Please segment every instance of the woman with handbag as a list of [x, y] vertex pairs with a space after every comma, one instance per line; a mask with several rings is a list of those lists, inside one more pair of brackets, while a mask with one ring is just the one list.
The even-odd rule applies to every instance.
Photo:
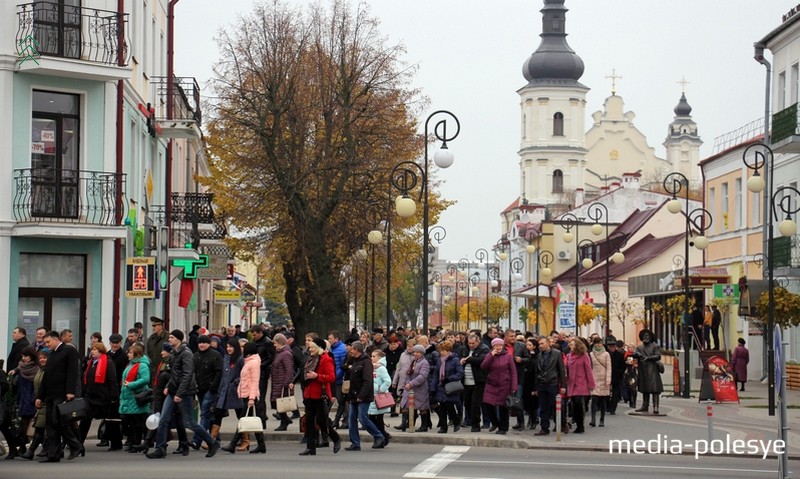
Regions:
[[518, 382], [515, 363], [513, 357], [504, 346], [505, 342], [500, 338], [494, 338], [491, 342], [491, 351], [486, 356], [481, 364], [481, 369], [486, 372], [486, 382], [484, 390], [483, 403], [488, 406], [485, 410], [488, 414], [491, 425], [490, 431], [495, 430], [497, 434], [503, 435], [507, 433], [509, 426], [509, 410], [506, 403], [506, 398], [510, 395], [515, 393]]
[[[405, 384], [399, 384], [398, 387], [402, 387], [404, 391], [400, 404], [401, 410], [408, 416], [408, 407], [410, 393], [414, 393], [414, 404], [415, 410], [421, 415], [421, 426], [416, 432], [425, 432], [429, 430], [431, 422], [429, 418], [430, 411], [429, 390], [429, 384], [428, 379], [430, 370], [430, 366], [425, 357], [426, 348], [423, 345], [417, 344], [412, 348], [414, 359], [409, 365], [406, 375]], [[410, 416], [408, 423], [413, 424], [416, 418]]]
[[392, 436], [385, 430], [384, 414], [391, 412], [394, 403], [394, 399], [389, 391], [392, 382], [387, 370], [385, 354], [382, 350], [376, 349], [371, 354], [371, 360], [373, 364], [373, 375], [374, 401], [370, 403], [368, 414], [369, 418], [384, 436], [384, 446], [389, 444]]
[[[115, 416], [120, 393], [115, 364], [108, 358], [106, 346], [98, 340], [91, 346], [90, 358], [87, 362], [83, 377], [83, 395], [86, 401], [88, 409], [86, 416], [80, 423], [80, 433], [79, 440], [83, 443], [87, 436], [93, 419], [97, 418], [103, 420]], [[109, 433], [110, 450], [122, 450], [122, 439], [119, 427], [113, 429], [108, 427]]]
[[596, 386], [591, 392], [591, 420], [589, 424], [592, 428], [596, 426], [596, 414], [599, 408], [600, 414], [599, 427], [604, 427], [605, 413], [609, 406], [609, 400], [611, 393], [611, 380], [612, 370], [611, 357], [604, 347], [603, 341], [600, 337], [596, 337], [592, 343], [592, 348], [590, 355], [592, 370]]
[[328, 416], [328, 402], [331, 397], [331, 385], [335, 380], [334, 362], [330, 355], [325, 353], [326, 343], [320, 338], [315, 338], [311, 341], [306, 343], [309, 355], [304, 367], [304, 376], [303, 391], [306, 419], [306, 449], [298, 455], [316, 455], [316, 451], [319, 432], [325, 433], [334, 443], [333, 450], [334, 454], [338, 453], [341, 447], [341, 439], [337, 431], [333, 428]]
[[454, 423], [453, 431], [458, 432], [461, 422], [456, 408], [461, 402], [461, 395], [464, 388], [462, 381], [464, 374], [463, 368], [457, 355], [452, 353], [452, 343], [448, 341], [443, 341], [438, 344], [437, 349], [439, 353], [432, 375], [431, 388], [435, 393], [435, 400], [440, 406], [436, 408], [438, 417], [438, 433], [448, 433], [448, 418]]
[[[243, 354], [244, 360], [237, 389], [237, 395], [241, 402], [246, 402], [248, 412], [252, 410], [254, 412], [255, 405], [260, 396], [259, 389], [261, 359], [258, 353], [258, 345], [254, 343], [250, 342], [245, 344]], [[236, 452], [236, 447], [243, 434], [248, 434], [248, 432], [240, 431], [240, 426], [237, 424], [237, 430], [230, 442], [227, 446], [222, 446], [221, 449], [232, 454]], [[263, 430], [260, 432], [255, 432], [255, 436], [258, 443], [257, 451], [264, 453], [266, 452]], [[237, 417], [241, 420], [244, 416], [241, 409], [237, 409]], [[259, 429], [262, 424], [260, 418], [255, 417], [258, 423]]]
[[16, 414], [18, 419], [16, 431], [18, 434], [16, 439], [19, 450], [15, 451], [10, 447], [8, 459], [16, 452], [21, 456], [25, 454], [25, 450], [29, 439], [27, 435], [28, 428], [36, 413], [35, 405], [34, 380], [36, 375], [39, 371], [39, 367], [37, 363], [36, 352], [34, 346], [27, 346], [20, 352], [20, 360], [16, 368], [10, 372], [12, 384], [16, 392]]
[[[35, 452], [39, 445], [44, 443], [47, 412], [46, 407], [43, 404], [42, 408], [38, 409], [32, 420], [34, 429], [34, 434], [29, 447], [20, 457], [29, 460], [33, 460]], [[47, 348], [42, 348], [36, 355], [36, 360], [38, 364], [38, 368], [33, 380], [33, 386], [34, 398], [38, 395], [47, 361], [48, 356], [51, 351]], [[46, 447], [44, 447], [42, 452], [36, 456], [43, 457], [46, 455]]]
[[[141, 344], [136, 343], [128, 348], [127, 354], [129, 362], [122, 375], [122, 385], [120, 396], [119, 412], [129, 432], [129, 439], [132, 447], [127, 452], [134, 453], [142, 451], [142, 442], [145, 435], [145, 421], [150, 412], [150, 405], [152, 397], [149, 401], [145, 399], [146, 391], [150, 389], [150, 360], [145, 354]], [[143, 399], [137, 399], [138, 395]]]

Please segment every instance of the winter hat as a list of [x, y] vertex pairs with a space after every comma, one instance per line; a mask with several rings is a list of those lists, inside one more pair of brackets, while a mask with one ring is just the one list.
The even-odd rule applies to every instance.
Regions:
[[162, 346], [162, 350], [165, 352], [171, 353], [172, 349], [171, 345], [169, 343], [165, 342]]
[[171, 335], [180, 341], [183, 341], [184, 339], [184, 334], [181, 330], [177, 329], [174, 330], [170, 332], [170, 336]]
[[325, 340], [322, 339], [318, 337], [313, 339], [313, 341], [320, 350], [325, 351], [326, 347]]
[[110, 343], [121, 343], [123, 338], [122, 337], [120, 334], [115, 334], [117, 333], [113, 334], [109, 337], [109, 338]]
[[412, 349], [413, 352], [418, 352], [424, 354], [425, 352], [425, 347], [421, 345], [415, 345]]
[[205, 343], [210, 344], [211, 342], [211, 340], [209, 336], [205, 335], [200, 335], [197, 340], [198, 343]]
[[494, 338], [491, 342], [491, 346], [493, 347], [497, 345], [502, 345], [504, 344], [504, 340], [500, 338]]

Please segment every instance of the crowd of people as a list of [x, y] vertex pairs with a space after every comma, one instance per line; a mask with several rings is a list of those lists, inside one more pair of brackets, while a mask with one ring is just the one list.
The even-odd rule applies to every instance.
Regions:
[[[6, 459], [42, 457], [41, 462], [72, 460], [85, 454], [85, 442], [94, 420], [100, 420], [97, 446], [143, 454], [152, 459], [164, 458], [174, 429], [179, 444], [172, 454], [186, 455], [204, 448], [206, 457], [213, 457], [219, 451], [265, 453], [268, 410], [279, 423], [274, 431], [284, 431], [298, 421], [305, 446], [299, 455], [316, 455], [320, 448], [330, 448], [335, 455], [342, 449], [342, 432], [347, 429], [348, 451], [361, 451], [360, 429], [372, 436], [372, 449], [385, 448], [396, 432], [457, 432], [463, 427], [475, 433], [507, 434], [510, 430], [536, 430], [535, 436], [549, 435], [559, 420], [562, 432], [580, 434], [588, 427], [604, 427], [607, 415], [615, 415], [620, 401], [636, 409], [638, 392], [643, 394], [640, 410], [658, 412], [663, 366], [651, 331], [642, 330], [640, 346], [626, 345], [612, 336], [583, 338], [553, 331], [548, 337], [497, 328], [459, 332], [437, 329], [424, 335], [412, 330], [330, 332], [323, 336], [309, 331], [300, 342], [292, 329], [254, 325], [248, 332], [235, 325], [212, 334], [197, 325], [187, 334], [177, 329], [167, 332], [160, 317], [150, 317], [152, 333], [145, 338], [142, 323], [129, 330], [126, 337], [113, 333], [107, 349], [100, 333], [94, 333], [84, 358], [71, 343], [71, 332], [37, 330], [35, 344], [19, 340], [26, 335], [23, 328], [15, 328], [15, 342], [7, 365], [8, 375], [1, 378], [3, 406], [0, 427], [9, 447]], [[85, 404], [79, 421], [70, 421], [61, 414], [62, 405], [81, 397]], [[237, 422], [237, 431], [224, 442], [219, 434], [224, 419]], [[565, 398], [564, 414], [555, 418], [557, 396]], [[292, 401], [294, 397], [302, 397], [303, 417]], [[386, 425], [385, 415], [399, 418], [392, 429]]]

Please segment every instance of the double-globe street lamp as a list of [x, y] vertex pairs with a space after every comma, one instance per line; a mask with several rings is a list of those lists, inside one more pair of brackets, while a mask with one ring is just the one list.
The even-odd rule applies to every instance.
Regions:
[[[608, 337], [610, 329], [610, 262], [620, 264], [624, 262], [625, 256], [619, 250], [623, 245], [617, 245], [612, 248], [609, 232], [609, 211], [606, 204], [596, 202], [589, 205], [587, 211], [587, 215], [594, 223], [591, 228], [592, 235], [599, 236], [605, 229], [605, 242], [606, 248], [605, 255], [605, 273], [604, 290], [606, 317], [604, 332], [604, 337]], [[617, 251], [610, 255], [612, 249]], [[602, 225], [599, 220], [603, 220]]]
[[458, 267], [460, 271], [466, 271], [467, 291], [467, 321], [467, 329], [469, 329], [469, 325], [471, 320], [470, 309], [471, 294], [474, 288], [477, 293], [477, 289], [475, 286], [479, 280], [479, 273], [477, 272], [471, 273], [471, 262], [466, 258], [461, 258], [458, 263]]
[[[508, 329], [511, 330], [512, 314], [513, 307], [512, 302], [512, 279], [521, 280], [522, 276], [520, 273], [524, 266], [524, 262], [520, 257], [510, 258], [508, 253], [506, 253], [507, 247], [510, 252], [510, 241], [504, 237], [497, 242], [496, 247], [500, 252], [498, 256], [499, 261], [504, 261], [508, 260]], [[527, 318], [524, 318], [524, 322], [527, 324]]]
[[[564, 242], [568, 244], [574, 241], [576, 246], [576, 261], [575, 266], [576, 272], [574, 290], [574, 316], [576, 335], [578, 331], [577, 321], [579, 305], [579, 276], [581, 264], [580, 263], [580, 226], [582, 219], [571, 213], [564, 213], [559, 220], [559, 224], [566, 230], [562, 238]], [[571, 231], [574, 226], [575, 234]]]
[[486, 274], [486, 291], [485, 295], [486, 307], [486, 318], [485, 316], [487, 331], [488, 331], [490, 320], [490, 300], [492, 288], [496, 285], [499, 278], [499, 269], [495, 266], [490, 266], [489, 257], [489, 253], [485, 248], [480, 248], [475, 252], [476, 259], [480, 262], [485, 264]]
[[[775, 365], [774, 334], [775, 326], [774, 268], [773, 221], [779, 221], [778, 208], [787, 217], [780, 222], [778, 229], [781, 235], [785, 237], [794, 236], [797, 232], [797, 225], [791, 216], [797, 214], [800, 209], [800, 202], [792, 201], [794, 195], [800, 198], [800, 191], [796, 188], [789, 186], [779, 187], [773, 194], [775, 173], [774, 166], [774, 153], [765, 143], [750, 145], [743, 153], [743, 162], [748, 169], [753, 170], [753, 175], [747, 180], [747, 187], [750, 192], [758, 193], [765, 190], [765, 182], [759, 171], [763, 168], [769, 184], [765, 196], [770, 201], [766, 219], [766, 251], [768, 286], [767, 339], [768, 353], [768, 404], [770, 417], [775, 415]], [[747, 155], [753, 149], [752, 158]]]
[[[428, 331], [428, 301], [429, 259], [428, 254], [429, 240], [429, 161], [428, 150], [429, 126], [432, 119], [437, 116], [446, 117], [435, 123], [432, 133], [436, 139], [442, 142], [440, 149], [434, 154], [434, 162], [440, 168], [446, 168], [452, 165], [454, 158], [447, 146], [447, 142], [456, 138], [460, 131], [460, 123], [454, 114], [446, 110], [437, 110], [427, 117], [424, 128], [424, 161], [422, 166], [409, 161], [419, 170], [422, 182], [420, 197], [423, 203], [422, 277], [423, 281], [422, 315], [423, 331], [426, 335]], [[396, 212], [402, 217], [409, 217], [413, 215], [416, 209], [416, 205], [413, 199], [409, 197], [407, 190], [395, 200]], [[450, 135], [447, 130], [448, 118], [455, 123], [455, 132]], [[406, 170], [413, 178], [413, 183], [416, 184], [417, 180], [414, 169]]]
[[548, 250], [543, 250], [539, 249], [536, 258], [537, 259], [536, 276], [536, 322], [534, 331], [537, 336], [541, 333], [539, 327], [541, 314], [540, 295], [539, 288], [540, 290], [540, 272], [543, 277], [548, 278], [552, 277], [552, 271], [550, 266], [554, 261], [554, 255]]
[[[685, 220], [684, 256], [685, 263], [683, 268], [684, 272], [683, 286], [684, 292], [684, 311], [682, 321], [685, 354], [684, 367], [684, 386], [682, 394], [684, 398], [690, 398], [690, 353], [691, 347], [690, 322], [690, 291], [689, 251], [691, 245], [702, 251], [708, 247], [708, 240], [704, 235], [706, 229], [711, 227], [713, 219], [710, 212], [701, 207], [689, 211], [690, 203], [689, 181], [686, 176], [678, 172], [668, 174], [663, 183], [664, 190], [673, 197], [667, 204], [668, 211], [673, 214], [683, 213]], [[685, 212], [678, 196], [684, 190]], [[692, 228], [699, 232], [692, 242]]]

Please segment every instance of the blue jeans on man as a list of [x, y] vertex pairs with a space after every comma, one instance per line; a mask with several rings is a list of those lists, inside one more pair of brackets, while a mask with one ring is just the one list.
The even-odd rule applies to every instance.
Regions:
[[173, 395], [168, 395], [163, 404], [156, 437], [156, 448], [162, 450], [166, 450], [168, 432], [170, 423], [173, 413], [173, 409], [177, 406], [181, 412], [182, 419], [186, 428], [191, 429], [194, 433], [196, 438], [206, 442], [210, 449], [217, 441], [210, 436], [208, 431], [204, 429], [194, 420], [192, 396], [182, 396], [180, 402], [176, 403]]
[[361, 444], [358, 426], [358, 421], [362, 424], [368, 433], [376, 440], [384, 441], [385, 439], [381, 432], [369, 418], [368, 413], [370, 403], [366, 402], [356, 402], [351, 399], [348, 421], [348, 429], [351, 446], [360, 448]]
[[[210, 390], [198, 396], [200, 422], [199, 423], [202, 428], [207, 431], [210, 429], [213, 418], [212, 407], [217, 398], [216, 392]], [[192, 441], [195, 444], [199, 445], [201, 439], [195, 434]]]

